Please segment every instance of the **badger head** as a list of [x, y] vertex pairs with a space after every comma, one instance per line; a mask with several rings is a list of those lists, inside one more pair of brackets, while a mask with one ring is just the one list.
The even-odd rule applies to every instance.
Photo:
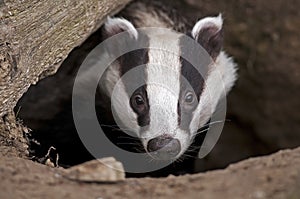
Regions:
[[[197, 133], [197, 130], [207, 123], [216, 108], [218, 101], [222, 97], [224, 88], [226, 94], [231, 88], [236, 78], [235, 65], [231, 59], [222, 51], [223, 32], [222, 27], [223, 21], [221, 16], [216, 17], [209, 17], [199, 20], [194, 26], [190, 34], [193, 40], [202, 46], [210, 57], [211, 62], [203, 69], [201, 74], [186, 60], [179, 56], [183, 50], [188, 48], [181, 40], [182, 34], [165, 35], [163, 31], [158, 30], [150, 36], [139, 32], [132, 23], [122, 18], [109, 18], [103, 27], [105, 37], [110, 37], [125, 31], [129, 34], [129, 38], [126, 42], [134, 43], [139, 41], [139, 39], [147, 40], [148, 48], [136, 50], [125, 54], [118, 58], [105, 73], [104, 78], [100, 86], [101, 90], [111, 97], [114, 115], [120, 122], [120, 128], [134, 133], [141, 141], [145, 149], [150, 156], [156, 159], [171, 160], [177, 159], [187, 150]], [[130, 92], [130, 84], [135, 81], [144, 82], [139, 86]], [[126, 78], [121, 78], [138, 68], [136, 72]], [[112, 46], [114, 51], [119, 46]], [[221, 75], [222, 83], [217, 77]]]

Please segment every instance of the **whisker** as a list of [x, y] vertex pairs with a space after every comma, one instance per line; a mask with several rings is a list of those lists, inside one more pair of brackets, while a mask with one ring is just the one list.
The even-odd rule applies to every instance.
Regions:
[[211, 122], [206, 124], [201, 127], [201, 128], [212, 125], [221, 123], [225, 122], [223, 123], [231, 121], [226, 119], [224, 120], [220, 120]]
[[174, 161], [177, 163], [181, 163], [185, 160], [184, 159], [182, 156], [180, 157]]
[[194, 152], [194, 151], [199, 149], [201, 147], [195, 147], [197, 146], [193, 147], [190, 147], [190, 149], [187, 149], [186, 152]]
[[118, 129], [125, 132], [126, 131], [132, 132], [131, 131], [131, 129], [119, 128]]
[[100, 124], [101, 126], [110, 127], [118, 127], [118, 125], [114, 125], [104, 124]]
[[143, 148], [141, 147], [134, 147], [133, 149], [137, 151], [139, 153], [140, 153], [144, 154], [145, 152]]
[[146, 159], [146, 161], [147, 159], [149, 163], [154, 163], [155, 161], [151, 156], [147, 155], [145, 155]]
[[131, 131], [131, 129], [122, 128], [117, 125], [113, 125], [103, 124], [99, 124], [103, 127], [108, 127], [114, 129], [112, 130], [116, 130], [119, 131], [117, 130], [122, 131]]
[[122, 142], [117, 142], [116, 144], [129, 145], [138, 145], [138, 143], [134, 143]]
[[196, 132], [195, 135], [197, 135], [207, 131], [210, 127], [207, 128]]
[[127, 139], [139, 141], [140, 139], [137, 137], [127, 136], [129, 137], [125, 136], [119, 136], [117, 137], [123, 139], [121, 138], [126, 139]]
[[183, 154], [182, 158], [183, 157], [187, 157], [196, 158], [194, 156], [187, 154]]
[[224, 119], [226, 120], [221, 120], [208, 123], [203, 126], [197, 131], [195, 135], [197, 135], [206, 131], [209, 130], [210, 126], [213, 125], [221, 123], [230, 122], [232, 121], [228, 119]]
[[197, 157], [190, 155], [186, 154], [182, 154], [184, 155], [180, 156], [180, 158], [179, 158], [174, 162], [185, 162], [183, 161], [187, 158], [195, 158]]

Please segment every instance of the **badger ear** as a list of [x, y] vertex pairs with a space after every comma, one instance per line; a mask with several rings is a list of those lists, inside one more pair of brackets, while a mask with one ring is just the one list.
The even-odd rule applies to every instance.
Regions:
[[214, 60], [217, 58], [222, 48], [223, 44], [223, 31], [222, 27], [223, 23], [222, 15], [220, 13], [219, 16], [215, 17], [207, 17], [200, 20], [195, 24], [192, 30], [192, 36], [208, 53]]
[[136, 29], [131, 22], [123, 18], [114, 18], [108, 17], [106, 23], [104, 24], [103, 31], [104, 36], [108, 38], [114, 35], [122, 32], [127, 31], [132, 38], [137, 39], [138, 37], [138, 33]]

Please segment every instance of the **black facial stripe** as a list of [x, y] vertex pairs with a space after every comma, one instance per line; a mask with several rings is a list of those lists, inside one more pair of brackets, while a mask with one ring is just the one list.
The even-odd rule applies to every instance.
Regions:
[[[184, 90], [185, 91], [187, 90], [194, 89], [191, 91], [195, 92], [197, 99], [199, 102], [201, 91], [202, 93], [204, 83], [204, 79], [201, 74], [197, 71], [197, 69], [193, 67], [193, 65], [181, 57], [180, 59], [181, 67], [181, 75], [182, 75], [180, 79], [180, 94], [185, 94]], [[186, 80], [190, 85], [187, 84], [183, 78], [187, 79]], [[188, 88], [191, 86], [193, 88]]]
[[[200, 99], [201, 91], [202, 93], [204, 83], [204, 79], [198, 71], [188, 62], [185, 59], [181, 58], [181, 70], [180, 85], [180, 89], [178, 105], [178, 117], [180, 129], [187, 130], [189, 129], [189, 125], [192, 119], [193, 114], [192, 114], [194, 110], [195, 110]], [[188, 92], [194, 92], [196, 100], [194, 100], [195, 102], [191, 104], [187, 104], [185, 101], [185, 96]]]
[[[194, 66], [188, 61], [184, 58], [190, 59], [198, 54], [194, 53], [195, 49], [191, 49], [193, 45], [188, 45], [185, 43], [186, 39], [180, 39], [180, 51], [181, 55], [180, 60], [181, 66], [180, 89], [178, 105], [178, 124], [181, 129], [189, 131], [189, 126], [192, 120], [193, 112], [196, 108], [200, 100], [200, 97], [204, 87], [204, 82], [207, 74], [208, 68], [208, 64], [202, 64], [207, 62], [199, 63], [203, 60], [197, 60], [198, 66]], [[194, 92], [196, 99], [192, 104], [185, 103], [185, 96], [188, 92]]]
[[178, 125], [182, 124], [181, 123], [181, 106], [179, 100], [177, 106], [178, 122]]
[[[144, 85], [136, 90], [132, 95], [130, 99], [130, 105], [133, 111], [137, 114], [138, 118], [137, 118], [139, 126], [144, 127], [148, 125], [149, 125], [150, 122], [149, 107], [150, 109], [149, 102], [146, 89], [146, 85]], [[141, 95], [143, 98], [145, 102], [141, 109], [137, 108], [134, 104], [135, 96], [136, 94]]]
[[[188, 41], [187, 36], [194, 40], [189, 33], [189, 34], [182, 36], [179, 41], [180, 51], [181, 74], [188, 82], [193, 89], [197, 97], [198, 102], [204, 86], [204, 82], [207, 76], [209, 68], [208, 67], [211, 63], [212, 61], [209, 56], [208, 58], [204, 52], [206, 51], [204, 49], [200, 48], [189, 40]], [[185, 84], [182, 78], [181, 77], [180, 84], [181, 92], [189, 87], [189, 85]], [[188, 61], [191, 60], [194, 62], [194, 66]]]
[[125, 74], [127, 72], [135, 67], [142, 65], [147, 64], [149, 60], [148, 53], [148, 49], [139, 49], [127, 53], [123, 55], [118, 59], [122, 68], [120, 68], [121, 76]]
[[[149, 48], [149, 40], [150, 40], [147, 35], [142, 33], [143, 32], [139, 32], [138, 39], [139, 40], [131, 39], [130, 41], [126, 41], [128, 44], [129, 42], [132, 47], [138, 49], [133, 51], [126, 53], [118, 58], [118, 61], [121, 67], [120, 68], [120, 75], [121, 77], [127, 72], [135, 67], [147, 64], [149, 62], [149, 58], [148, 55], [149, 49], [147, 48], [140, 49], [138, 45], [142, 42], [143, 46], [148, 46]], [[133, 84], [137, 82], [142, 82], [146, 83], [146, 73], [145, 69], [142, 69], [137, 71], [138, 75], [131, 76], [130, 82], [124, 82], [125, 88], [126, 86], [127, 91], [129, 91], [130, 86], [128, 83], [132, 82]]]
[[[149, 103], [146, 86], [147, 78], [145, 63], [146, 64], [149, 62], [148, 51], [150, 51], [146, 48], [144, 49], [140, 49], [129, 52], [125, 54], [118, 58], [118, 62], [120, 63], [120, 73], [121, 77], [127, 72], [136, 67], [143, 66], [135, 69], [134, 75], [130, 75], [130, 79], [126, 78], [122, 78], [125, 88], [126, 92], [127, 92], [130, 99], [130, 105], [133, 111], [136, 113], [139, 126], [143, 127], [144, 126], [149, 125], [150, 122], [149, 109], [150, 108]], [[132, 100], [131, 98], [136, 94], [140, 94], [144, 97], [145, 101], [145, 110], [141, 111], [133, 107]], [[138, 42], [142, 42], [148, 44], [149, 47], [149, 39], [147, 36], [140, 33], [138, 41], [132, 39], [132, 42], [135, 42], [138, 46]], [[136, 88], [137, 82], [141, 86], [132, 93], [132, 88]]]

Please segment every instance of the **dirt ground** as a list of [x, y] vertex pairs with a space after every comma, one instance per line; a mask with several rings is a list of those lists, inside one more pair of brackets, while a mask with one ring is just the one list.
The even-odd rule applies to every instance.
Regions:
[[270, 156], [259, 158], [250, 159], [230, 166], [224, 170], [219, 170], [200, 174], [177, 177], [171, 176], [164, 178], [157, 179], [153, 178], [135, 179], [134, 178], [115, 184], [102, 184], [77, 182], [68, 180], [61, 176], [59, 169], [51, 168], [31, 161], [18, 158], [6, 157], [0, 156], [0, 198], [80, 198], [92, 198], [97, 199], [122, 198], [201, 198], [205, 199], [214, 198], [229, 198], [233, 199], [237, 198], [262, 199], [266, 198], [279, 199], [295, 199], [300, 198], [300, 147], [299, 149], [282, 151]]
[[[225, 125], [224, 132], [216, 147], [208, 157], [201, 163], [204, 168], [199, 168], [199, 171], [225, 167], [230, 163], [253, 156], [272, 153], [282, 148], [293, 148], [300, 145], [299, 131], [300, 127], [299, 110], [300, 106], [299, 93], [300, 78], [299, 62], [300, 34], [299, 13], [300, 1], [296, 0], [286, 1], [281, 0], [265, 1], [240, 0], [236, 1], [206, 0], [201, 1], [193, 0], [179, 1], [185, 2], [188, 8], [182, 7], [182, 3], [175, 3], [192, 18], [222, 12], [226, 19], [225, 28], [225, 48], [232, 55], [238, 63], [240, 68], [239, 74], [240, 78], [228, 100], [228, 107], [230, 123]], [[218, 170], [192, 175], [154, 179], [156, 178], [131, 179], [115, 184], [86, 183], [67, 180], [60, 175], [60, 169], [48, 167], [26, 159], [18, 158], [20, 149], [26, 146], [15, 146], [0, 136], [0, 198], [104, 198], [228, 198], [249, 198], [258, 199], [269, 198], [296, 199], [300, 198], [300, 148], [292, 150], [285, 150], [269, 156], [249, 159], [232, 165], [223, 170]], [[17, 125], [9, 128], [12, 133], [21, 126]], [[35, 110], [31, 109], [30, 114]]]

